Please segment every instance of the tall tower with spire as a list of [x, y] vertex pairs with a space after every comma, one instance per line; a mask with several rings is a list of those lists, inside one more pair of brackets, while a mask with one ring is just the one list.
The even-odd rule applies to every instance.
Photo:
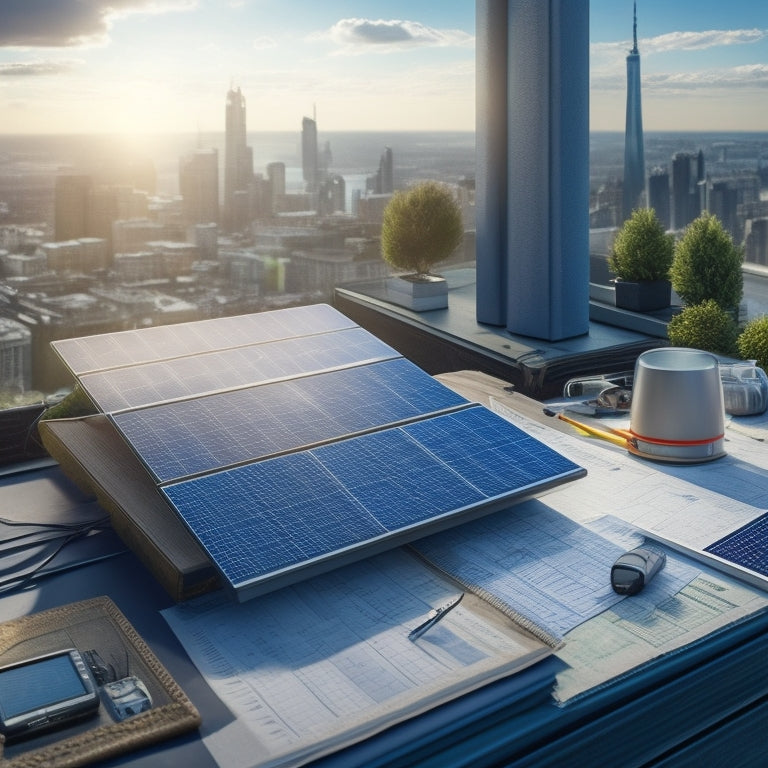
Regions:
[[640, 57], [637, 44], [637, 17], [636, 1], [633, 5], [633, 48], [626, 57], [627, 75], [627, 86], [624, 163], [623, 196], [623, 220], [628, 219], [634, 209], [644, 204], [645, 186], [645, 165], [641, 102]]
[[232, 230], [243, 223], [245, 211], [240, 210], [243, 206], [238, 204], [243, 195], [249, 188], [253, 180], [253, 157], [251, 148], [247, 146], [246, 125], [246, 112], [245, 99], [240, 89], [229, 88], [226, 100], [225, 125], [224, 200], [224, 213], [227, 226]]

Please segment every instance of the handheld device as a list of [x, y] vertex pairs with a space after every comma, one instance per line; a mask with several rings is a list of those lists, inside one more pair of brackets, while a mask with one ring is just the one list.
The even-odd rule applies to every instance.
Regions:
[[20, 740], [94, 714], [98, 709], [100, 700], [95, 680], [79, 652], [74, 649], [67, 649], [8, 665], [0, 668], [0, 731], [7, 741]]
[[639, 593], [663, 566], [666, 560], [666, 556], [664, 552], [646, 547], [640, 547], [621, 555], [614, 563], [611, 570], [611, 584], [616, 593], [624, 595], [633, 595]]

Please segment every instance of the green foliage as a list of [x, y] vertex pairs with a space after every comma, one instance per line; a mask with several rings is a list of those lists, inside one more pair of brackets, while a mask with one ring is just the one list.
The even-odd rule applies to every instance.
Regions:
[[382, 228], [382, 252], [385, 260], [394, 268], [413, 271], [418, 274], [428, 274], [433, 265], [449, 257], [462, 242], [464, 233], [461, 211], [458, 204], [448, 188], [436, 182], [422, 182], [407, 190], [396, 192], [385, 209]]
[[672, 286], [686, 304], [693, 305], [712, 299], [725, 309], [733, 311], [737, 308], [743, 294], [742, 251], [735, 247], [729, 234], [725, 231], [717, 217], [705, 212], [687, 227], [675, 250], [671, 271]]
[[741, 357], [747, 360], [755, 360], [757, 365], [764, 370], [768, 370], [768, 316], [764, 315], [753, 319], [747, 323], [737, 340], [738, 350]]
[[51, 419], [80, 417], [97, 413], [97, 410], [91, 401], [78, 384], [74, 388], [71, 392], [58, 403], [52, 406], [45, 411], [41, 417], [44, 420]]
[[673, 237], [667, 234], [653, 209], [640, 208], [633, 211], [632, 215], [623, 225], [618, 233], [608, 260], [608, 266], [620, 279], [631, 282], [652, 281], [668, 279], [674, 251]]
[[736, 341], [738, 333], [738, 327], [731, 315], [726, 312], [715, 300], [711, 299], [699, 304], [687, 306], [669, 321], [667, 331], [670, 342], [675, 346], [693, 348], [726, 355], [736, 354]]

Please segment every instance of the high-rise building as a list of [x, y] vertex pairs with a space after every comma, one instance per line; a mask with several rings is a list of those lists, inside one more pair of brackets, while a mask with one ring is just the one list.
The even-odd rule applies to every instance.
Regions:
[[54, 229], [56, 241], [71, 240], [87, 236], [89, 203], [93, 186], [91, 177], [83, 175], [61, 175], [56, 178], [54, 198], [55, 218]]
[[238, 209], [242, 212], [241, 195], [236, 194], [247, 191], [253, 179], [253, 157], [251, 148], [247, 146], [246, 125], [246, 108], [245, 99], [240, 88], [228, 90], [226, 101], [225, 126], [224, 206], [224, 214], [227, 226], [231, 229], [238, 228], [243, 222], [239, 221]]
[[697, 154], [682, 152], [675, 153], [672, 159], [672, 229], [681, 230], [698, 217], [702, 209], [700, 197], [701, 192], [700, 183], [705, 180], [704, 160], [703, 153], [701, 149]]
[[707, 197], [707, 210], [716, 216], [720, 221], [723, 227], [737, 243], [740, 239], [740, 231], [737, 207], [738, 203], [738, 191], [729, 179], [714, 181], [708, 190]]
[[394, 192], [394, 178], [393, 155], [391, 147], [386, 147], [381, 156], [377, 181], [377, 187], [376, 192], [379, 194], [390, 194]]
[[179, 188], [183, 201], [183, 211], [186, 222], [190, 224], [205, 223], [217, 223], [219, 219], [218, 156], [218, 151], [214, 149], [196, 149], [193, 153], [181, 158], [179, 165]]
[[666, 168], [654, 168], [649, 177], [648, 182], [648, 207], [654, 210], [658, 218], [665, 230], [669, 229], [671, 225], [670, 210], [670, 184], [669, 173]]
[[319, 164], [317, 134], [317, 124], [314, 118], [304, 117], [302, 121], [302, 160], [303, 178], [307, 186], [307, 190], [311, 193], [315, 193], [318, 188]]
[[267, 165], [266, 171], [269, 186], [270, 204], [271, 212], [276, 212], [281, 209], [282, 201], [285, 197], [286, 193], [286, 170], [284, 162], [272, 162]]
[[644, 204], [645, 180], [645, 170], [644, 149], [641, 102], [640, 59], [637, 43], [637, 24], [636, 3], [634, 3], [633, 46], [626, 59], [627, 81], [623, 193], [623, 219], [628, 219], [634, 209]]

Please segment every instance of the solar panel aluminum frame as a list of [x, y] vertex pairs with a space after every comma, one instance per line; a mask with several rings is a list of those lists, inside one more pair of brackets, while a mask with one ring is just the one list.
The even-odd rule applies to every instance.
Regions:
[[[445, 529], [509, 507], [528, 498], [537, 497], [567, 482], [586, 475], [586, 471], [482, 406], [473, 404], [454, 412], [439, 414], [404, 426], [339, 441], [332, 444], [196, 478], [168, 483], [159, 487], [187, 527], [205, 549], [233, 597], [242, 602], [287, 585]], [[326, 515], [301, 519], [300, 503], [314, 511], [313, 499], [285, 487], [284, 516], [275, 492], [260, 489], [279, 489], [279, 483], [263, 482], [274, 468], [276, 477], [298, 477], [300, 462], [307, 462], [311, 453], [346, 451], [348, 455], [365, 455], [366, 451], [356, 451], [356, 440], [381, 442], [385, 433], [432, 428], [434, 422], [458, 418], [469, 423], [470, 429], [490, 422], [501, 430], [501, 437], [519, 435], [535, 444], [535, 464], [557, 457], [561, 471], [543, 475], [546, 471], [537, 466], [529, 472], [535, 479], [501, 492], [493, 492], [501, 476], [514, 471], [512, 464], [532, 455], [520, 452], [518, 442], [510, 439], [505, 445], [507, 463], [490, 470], [487, 477], [475, 487], [472, 478], [445, 464], [438, 455], [430, 466], [414, 465], [409, 479], [394, 475], [382, 479], [406, 490], [422, 482], [419, 475], [435, 469], [451, 477], [458, 492], [437, 502], [445, 505], [442, 512], [404, 513], [415, 521], [394, 527], [381, 503], [390, 497], [386, 488], [373, 495], [367, 491], [367, 477], [379, 478], [362, 458], [359, 466], [337, 464], [342, 473], [328, 471], [327, 486], [344, 507], [339, 514], [338, 528], [345, 533], [347, 520], [354, 514], [353, 525], [361, 518], [365, 526], [372, 521], [382, 530], [350, 544], [342, 544], [294, 562], [255, 572], [262, 567], [260, 561], [252, 565], [254, 554], [274, 557], [268, 542], [271, 536], [276, 549], [283, 547], [284, 535], [273, 535], [273, 518], [279, 517], [278, 528], [298, 532], [297, 541], [307, 550], [314, 542], [302, 536], [302, 530], [312, 530], [315, 518], [322, 524], [338, 512], [327, 505], [322, 489], [316, 490]], [[217, 521], [209, 516], [216, 512], [204, 505], [207, 498], [227, 507], [225, 519]], [[453, 501], [462, 490], [473, 498], [461, 506]], [[345, 471], [363, 479], [356, 485], [343, 478]], [[248, 574], [235, 579], [230, 571], [242, 569]], [[332, 460], [318, 462], [326, 469], [335, 467]], [[257, 505], [267, 499], [264, 517]], [[420, 493], [422, 501], [430, 496], [429, 487]], [[381, 462], [380, 453], [369, 452], [375, 462]], [[283, 464], [290, 464], [291, 473], [284, 472]]]
[[410, 543], [424, 537], [508, 508], [529, 499], [538, 498], [560, 487], [563, 483], [586, 476], [586, 470], [579, 468], [570, 473], [554, 476], [547, 482], [518, 489], [513, 493], [489, 500], [486, 504], [453, 511], [434, 518], [428, 523], [423, 523], [382, 535], [359, 544], [332, 551], [307, 560], [300, 564], [280, 569], [265, 575], [246, 580], [236, 586], [230, 582], [221, 570], [218, 563], [212, 559], [213, 564], [221, 575], [224, 588], [233, 599], [241, 603], [312, 577]]

